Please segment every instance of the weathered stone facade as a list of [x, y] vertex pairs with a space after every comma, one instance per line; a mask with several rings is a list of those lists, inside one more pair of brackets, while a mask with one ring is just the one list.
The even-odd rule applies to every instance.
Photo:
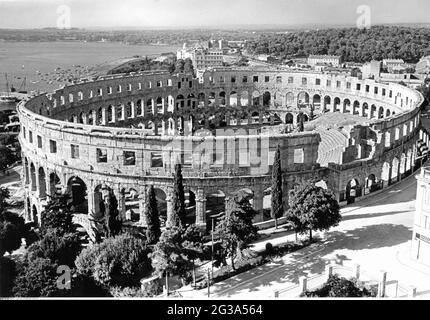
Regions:
[[[299, 181], [314, 178], [325, 181], [328, 188], [334, 191], [340, 201], [349, 201], [396, 181], [413, 170], [417, 164], [417, 142], [420, 138], [420, 108], [424, 99], [418, 92], [403, 86], [328, 74], [261, 70], [229, 69], [221, 68], [205, 72], [199, 80], [184, 74], [172, 75], [163, 72], [101, 77], [93, 81], [83, 81], [60, 89], [52, 94], [43, 94], [20, 103], [18, 109], [22, 128], [20, 136], [23, 153], [23, 181], [26, 192], [26, 219], [40, 221], [40, 213], [49, 196], [56, 192], [70, 192], [81, 212], [97, 218], [102, 215], [100, 204], [103, 191], [112, 190], [117, 198], [121, 216], [126, 219], [128, 208], [135, 208], [144, 224], [143, 208], [147, 187], [152, 184], [160, 192], [157, 196], [166, 206], [167, 216], [171, 210], [170, 197], [175, 163], [182, 162], [185, 187], [190, 203], [195, 200], [195, 223], [204, 227], [210, 214], [206, 211], [207, 196], [217, 194], [227, 198], [236, 191], [246, 188], [253, 196], [253, 207], [259, 211], [263, 210], [263, 200], [270, 186], [272, 161], [275, 150], [280, 145], [284, 176], [285, 202], [288, 203], [288, 191]], [[353, 127], [347, 132], [348, 144], [340, 149], [339, 161], [321, 164], [318, 160], [322, 135], [316, 131], [297, 133], [281, 133], [287, 123], [296, 124], [299, 113], [319, 115], [328, 111], [354, 114], [365, 118], [364, 123]], [[261, 214], [256, 221], [264, 219]]]

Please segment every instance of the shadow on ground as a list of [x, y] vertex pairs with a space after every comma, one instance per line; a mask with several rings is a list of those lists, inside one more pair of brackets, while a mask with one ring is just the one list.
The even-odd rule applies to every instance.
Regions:
[[[326, 240], [319, 246], [304, 249], [288, 255], [288, 262], [278, 261], [269, 263], [260, 267], [241, 274], [225, 281], [217, 284], [215, 293], [219, 296], [227, 296], [240, 293], [258, 292], [262, 287], [266, 287], [278, 283], [285, 283], [286, 288], [291, 282], [298, 283], [299, 277], [311, 274], [319, 274], [324, 272], [325, 266], [327, 261], [324, 257], [340, 249], [359, 250], [372, 249], [395, 246], [409, 240], [412, 234], [411, 230], [402, 225], [384, 224], [367, 226], [344, 232], [334, 231], [326, 234]], [[336, 258], [341, 265], [345, 260], [349, 260], [348, 256], [336, 254]]]

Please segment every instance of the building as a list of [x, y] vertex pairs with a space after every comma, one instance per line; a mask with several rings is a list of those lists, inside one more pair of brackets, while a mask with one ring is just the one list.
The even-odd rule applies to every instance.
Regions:
[[[59, 193], [69, 194], [76, 211], [76, 222], [91, 231], [91, 222], [106, 219], [104, 208], [116, 199], [120, 218], [127, 222], [145, 226], [144, 206], [149, 185], [155, 188], [160, 207], [159, 212], [168, 225], [172, 215], [173, 172], [176, 162], [182, 165], [188, 214], [200, 228], [209, 230], [211, 217], [224, 211], [225, 200], [243, 189], [251, 198], [253, 207], [258, 213], [254, 221], [269, 226], [275, 222], [264, 215], [267, 192], [271, 186], [271, 166], [276, 149], [281, 146], [284, 190], [291, 190], [295, 184], [312, 179], [323, 181], [341, 203], [351, 203], [399, 181], [414, 172], [419, 166], [417, 149], [422, 131], [420, 117], [423, 96], [419, 92], [398, 84], [388, 84], [341, 75], [265, 68], [257, 69], [247, 68], [216, 68], [205, 70], [200, 81], [189, 74], [171, 74], [167, 72], [142, 72], [129, 75], [106, 76], [65, 86], [50, 94], [41, 94], [19, 103], [17, 109], [21, 125], [19, 137], [23, 162], [22, 178], [25, 200], [25, 219], [39, 224], [42, 212], [50, 196]], [[286, 125], [296, 126], [299, 118], [309, 122], [311, 112], [316, 116], [334, 113], [351, 114], [362, 118], [357, 124], [342, 128], [317, 128], [313, 131], [284, 133], [281, 129]], [[288, 204], [289, 194], [284, 192], [284, 203]], [[247, 139], [244, 147], [240, 139]]]
[[213, 48], [207, 48], [200, 46], [195, 47], [191, 48], [187, 48], [185, 43], [183, 48], [177, 51], [177, 59], [182, 59], [184, 60], [188, 58], [192, 60], [193, 64], [194, 70], [198, 71], [207, 69], [207, 68], [223, 66], [224, 59], [223, 58], [223, 51], [219, 49]]
[[311, 66], [322, 65], [326, 65], [335, 67], [339, 67], [341, 62], [341, 58], [340, 56], [322, 55], [310, 55], [307, 60], [307, 63]]
[[[430, 266], [430, 167], [425, 168], [421, 168], [421, 172], [417, 177], [417, 189], [416, 208], [414, 220], [413, 234], [411, 252], [411, 258], [415, 259], [424, 264]], [[428, 140], [427, 134], [424, 139]]]
[[430, 56], [424, 56], [426, 57], [422, 57], [418, 63], [416, 65], [416, 73], [421, 74], [429, 74], [430, 72]]
[[383, 59], [382, 64], [383, 68], [387, 70], [390, 73], [394, 73], [394, 68], [396, 67], [403, 66], [405, 63], [406, 62], [402, 59]]
[[381, 63], [380, 61], [372, 60], [373, 61], [364, 64], [361, 69], [362, 73], [362, 77], [365, 79], [371, 79], [369, 78], [377, 79], [379, 78], [381, 71]]

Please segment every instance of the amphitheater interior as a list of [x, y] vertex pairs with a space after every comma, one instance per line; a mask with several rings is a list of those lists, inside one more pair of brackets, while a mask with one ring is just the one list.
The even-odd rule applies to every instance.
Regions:
[[[218, 68], [205, 71], [199, 78], [184, 74], [171, 75], [165, 72], [146, 72], [81, 80], [50, 93], [44, 93], [19, 103], [18, 110], [21, 125], [20, 138], [23, 161], [22, 179], [25, 189], [25, 214], [28, 221], [40, 222], [40, 214], [50, 197], [59, 193], [69, 193], [76, 211], [76, 222], [88, 227], [88, 221], [103, 219], [106, 194], [114, 194], [121, 218], [127, 223], [145, 226], [144, 205], [148, 186], [154, 186], [161, 216], [168, 225], [172, 206], [173, 171], [176, 163], [182, 163], [186, 201], [187, 221], [207, 229], [225, 209], [225, 201], [239, 191], [244, 192], [258, 214], [255, 218], [257, 225], [262, 227], [271, 225], [270, 205], [271, 169], [276, 148], [280, 146], [283, 175], [284, 203], [288, 206], [288, 193], [296, 184], [313, 179], [318, 185], [332, 190], [340, 203], [352, 203], [399, 181], [419, 168], [427, 154], [429, 135], [421, 126], [420, 112], [425, 100], [419, 92], [401, 85], [380, 83], [370, 80], [336, 74], [264, 70]], [[297, 130], [298, 124], [303, 122], [305, 131]]]

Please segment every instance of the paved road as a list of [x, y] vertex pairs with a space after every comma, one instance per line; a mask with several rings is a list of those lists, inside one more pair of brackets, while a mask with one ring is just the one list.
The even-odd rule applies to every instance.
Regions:
[[[212, 288], [212, 296], [222, 298], [230, 297], [232, 298], [273, 299], [274, 291], [286, 288], [298, 282], [298, 278], [303, 275], [310, 276], [323, 273], [326, 263], [330, 261], [348, 267], [358, 263], [367, 274], [377, 279], [381, 269], [387, 271], [387, 280], [399, 280], [402, 287], [406, 288], [411, 285], [417, 287], [418, 294], [422, 297], [430, 293], [430, 269], [425, 268], [409, 259], [409, 252], [415, 206], [416, 188], [416, 177], [411, 176], [385, 192], [368, 199], [342, 209], [343, 219], [339, 226], [319, 235], [323, 240], [322, 244], [312, 246], [286, 256], [280, 260], [276, 261], [216, 284]], [[207, 290], [183, 293], [185, 297], [195, 297], [204, 298], [207, 294]], [[294, 235], [287, 234], [282, 238], [277, 238], [278, 242], [289, 240], [294, 241]]]

